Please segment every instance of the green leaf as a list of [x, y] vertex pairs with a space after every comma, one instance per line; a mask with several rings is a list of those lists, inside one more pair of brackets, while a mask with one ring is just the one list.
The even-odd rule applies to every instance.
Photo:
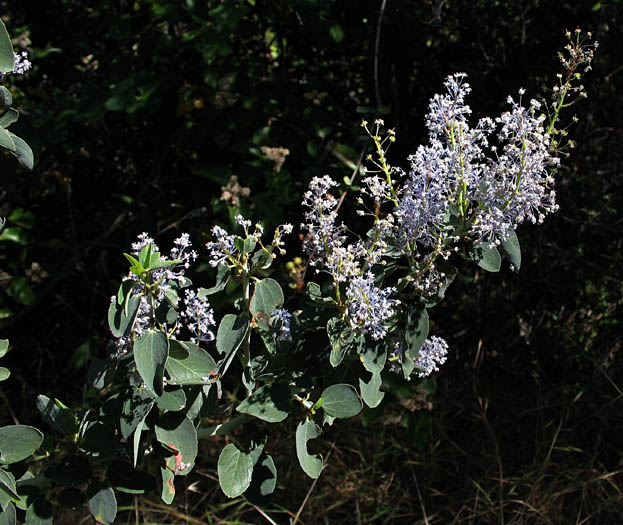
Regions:
[[118, 364], [118, 361], [111, 356], [110, 356], [105, 359], [94, 359], [91, 364], [87, 373], [87, 381], [90, 386], [98, 390], [102, 390], [106, 386], [112, 384], [115, 376]]
[[255, 505], [265, 506], [267, 502], [266, 497], [273, 493], [276, 487], [277, 476], [277, 472], [273, 458], [269, 455], [265, 455], [263, 459], [256, 464], [253, 469], [252, 480], [250, 486], [245, 492], [245, 496], [249, 501]]
[[108, 480], [113, 488], [121, 492], [132, 494], [142, 494], [150, 491], [156, 488], [156, 479], [146, 472], [134, 469], [132, 465], [124, 461], [116, 461], [108, 466], [107, 473]]
[[9, 108], [6, 112], [0, 119], [0, 126], [4, 128], [8, 128], [9, 126], [17, 121], [19, 117], [19, 112], [15, 109]]
[[141, 434], [147, 415], [138, 423], [138, 424], [134, 432], [133, 441], [133, 466], [136, 467], [137, 463], [140, 446], [140, 440]]
[[13, 101], [11, 92], [5, 87], [4, 86], [0, 86], [0, 110], [5, 109], [11, 106]]
[[327, 332], [331, 346], [331, 350], [329, 358], [330, 363], [333, 367], [337, 367], [342, 361], [348, 352], [354, 348], [359, 344], [361, 340], [359, 334], [352, 330], [349, 324], [345, 321], [336, 317], [332, 317], [327, 323]]
[[193, 424], [184, 414], [177, 412], [168, 412], [161, 416], [155, 426], [156, 437], [158, 441], [173, 451], [175, 458], [175, 475], [186, 475], [192, 470], [197, 455], [198, 445], [197, 433]]
[[17, 493], [17, 489], [15, 479], [11, 472], [0, 469], [0, 505], [2, 509], [6, 509], [10, 502], [13, 501], [17, 502], [21, 499]]
[[[29, 242], [27, 234], [22, 228], [16, 227], [8, 227], [4, 228], [0, 234], [0, 240], [14, 242], [21, 245], [27, 245]], [[13, 280], [18, 280], [17, 278]]]
[[150, 412], [154, 404], [154, 401], [150, 394], [144, 389], [133, 389], [128, 392], [122, 394], [121, 409], [119, 423], [119, 429], [123, 438], [128, 439], [135, 431], [140, 422], [143, 421]]
[[34, 156], [32, 150], [28, 144], [21, 138], [10, 132], [8, 132], [15, 146], [15, 150], [11, 152], [16, 156], [19, 162], [23, 167], [29, 171], [33, 169], [34, 165]]
[[247, 238], [243, 239], [239, 237], [236, 237], [234, 242], [237, 249], [243, 254], [247, 254], [251, 253], [254, 249], [257, 243], [251, 238]]
[[362, 402], [353, 386], [348, 384], [334, 384], [322, 391], [321, 397], [323, 401], [322, 408], [328, 415], [338, 418], [348, 418], [357, 415], [363, 408]]
[[139, 264], [147, 271], [150, 267], [152, 251], [153, 246], [151, 242], [141, 249], [139, 256]]
[[189, 343], [188, 347], [189, 355], [185, 358], [178, 359], [169, 354], [166, 364], [166, 370], [169, 377], [166, 382], [171, 385], [200, 385], [211, 382], [214, 378], [210, 375], [215, 369], [217, 365], [211, 356], [205, 351]]
[[90, 512], [98, 523], [107, 524], [113, 523], [117, 514], [117, 502], [114, 491], [110, 486], [99, 483], [94, 483], [89, 486], [87, 490], [88, 503]]
[[[33, 290], [28, 281], [28, 277], [23, 277], [13, 278], [6, 290], [7, 294], [15, 300], [24, 305], [28, 306], [34, 303], [35, 295]], [[11, 228], [7, 228], [3, 233], [8, 233]]]
[[56, 399], [54, 401], [43, 395], [39, 395], [36, 400], [36, 405], [41, 414], [43, 420], [52, 428], [56, 431], [62, 434], [75, 434], [78, 430], [79, 424], [74, 411], [65, 407], [60, 406]]
[[178, 360], [182, 360], [187, 358], [190, 354], [190, 349], [191, 343], [187, 343], [179, 341], [175, 339], [169, 339], [169, 358], [173, 358]]
[[121, 304], [118, 300], [111, 302], [108, 312], [108, 322], [110, 330], [115, 337], [121, 337], [129, 335], [134, 324], [140, 303], [140, 295], [133, 295], [122, 303]]
[[3, 381], [9, 378], [10, 374], [10, 370], [4, 367], [0, 367], [0, 381]]
[[428, 336], [429, 330], [429, 317], [426, 309], [418, 305], [409, 308], [407, 314], [406, 325], [404, 337], [405, 347], [405, 352], [408, 357], [413, 360], [416, 358], [424, 342]]
[[501, 258], [499, 252], [495, 247], [491, 248], [481, 244], [482, 245], [473, 245], [469, 251], [469, 254], [473, 261], [477, 263], [483, 269], [490, 272], [499, 272], [501, 265]]
[[130, 262], [131, 266], [135, 266], [143, 268], [142, 267], [142, 265], [140, 263], [138, 259], [137, 259], [133, 256], [126, 253], [123, 253], [124, 257]]
[[521, 251], [519, 241], [515, 231], [512, 231], [507, 240], [501, 243], [502, 250], [512, 266], [515, 271], [519, 271], [521, 264]]
[[16, 525], [17, 521], [17, 513], [15, 507], [12, 503], [9, 503], [3, 512], [0, 513], [0, 525]]
[[291, 409], [291, 402], [292, 396], [289, 388], [286, 384], [280, 383], [273, 383], [261, 387], [243, 401], [237, 408], [238, 412], [245, 413], [271, 423], [280, 422], [286, 419]]
[[0, 462], [9, 464], [20, 461], [32, 455], [39, 447], [43, 440], [43, 435], [40, 431], [33, 427], [22, 425], [12, 425], [0, 428]]
[[371, 380], [366, 384], [360, 377], [359, 380], [359, 385], [362, 397], [364, 401], [370, 408], [374, 408], [378, 406], [384, 397], [385, 393], [380, 391], [382, 382], [380, 371], [372, 374]]
[[5, 128], [0, 127], [0, 147], [1, 147], [12, 152], [16, 152], [16, 145], [11, 137], [9, 132], [4, 129]]
[[163, 395], [156, 398], [156, 402], [159, 408], [162, 410], [174, 412], [183, 410], [186, 406], [186, 396], [182, 388], [165, 388]]
[[25, 521], [25, 525], [51, 525], [53, 522], [53, 518], [52, 505], [46, 500], [42, 498], [37, 498], [29, 505], [26, 512]]
[[12, 43], [6, 27], [0, 19], [0, 73], [6, 73], [13, 72], [15, 66], [14, 61], [14, 53]]
[[322, 297], [322, 291], [320, 287], [317, 283], [313, 282], [308, 282], [306, 288], [306, 295], [309, 297], [311, 301], [318, 303], [331, 303], [335, 301], [330, 297]]
[[9, 341], [6, 339], [0, 339], [0, 358], [5, 356], [8, 351], [9, 347]]
[[249, 454], [238, 449], [235, 444], [229, 443], [222, 450], [218, 460], [218, 473], [219, 483], [226, 496], [230, 498], [234, 498], [239, 496], [244, 493], [251, 484], [253, 468], [253, 461]]
[[283, 292], [279, 284], [274, 280], [270, 278], [266, 278], [256, 283], [255, 286], [253, 296], [250, 303], [250, 310], [255, 319], [267, 324], [270, 318], [271, 313], [279, 308], [283, 305], [284, 297]]
[[310, 440], [318, 437], [322, 433], [317, 425], [312, 421], [308, 419], [298, 424], [296, 432], [296, 446], [297, 456], [301, 467], [306, 474], [312, 478], [318, 478], [323, 468], [322, 455], [310, 455], [307, 449], [307, 445]]
[[237, 316], [233, 314], [226, 314], [222, 319], [217, 330], [216, 345], [218, 351], [226, 356], [236, 352], [242, 343], [246, 335], [249, 328], [249, 322], [246, 314], [241, 314]]
[[161, 467], [162, 489], [161, 496], [162, 500], [167, 504], [171, 504], [175, 496], [176, 491], [175, 490], [174, 479], [175, 473], [165, 466]]
[[217, 275], [216, 282], [214, 286], [208, 289], [202, 288], [199, 289], [199, 297], [203, 294], [207, 296], [214, 294], [223, 290], [226, 286], [230, 276], [230, 270], [227, 264], [221, 262], [217, 267]]
[[371, 342], [365, 338], [362, 338], [361, 343], [357, 348], [362, 364], [367, 371], [374, 373], [382, 371], [386, 363], [387, 355], [386, 345], [384, 340]]
[[168, 338], [164, 332], [157, 330], [148, 330], [134, 343], [134, 358], [138, 372], [145, 383], [148, 389], [158, 395], [162, 395], [163, 391], [163, 377], [165, 365], [167, 361], [169, 347]]

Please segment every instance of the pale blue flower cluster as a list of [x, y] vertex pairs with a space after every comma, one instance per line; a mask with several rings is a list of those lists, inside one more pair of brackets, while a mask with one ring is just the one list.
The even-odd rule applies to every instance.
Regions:
[[209, 264], [214, 267], [218, 266], [221, 262], [226, 262], [228, 258], [234, 255], [237, 251], [235, 244], [235, 235], [230, 235], [226, 230], [216, 224], [212, 229], [212, 233], [216, 240], [207, 243], [206, 246], [210, 252], [211, 259]]
[[[426, 121], [429, 132], [429, 144], [418, 148], [417, 153], [409, 158], [411, 165], [409, 176], [401, 192], [400, 201], [395, 213], [404, 239], [408, 242], [416, 242], [422, 246], [434, 246], [452, 234], [444, 222], [450, 212], [460, 215], [474, 240], [494, 245], [506, 240], [512, 231], [523, 221], [542, 222], [545, 215], [557, 209], [552, 177], [548, 170], [559, 161], [549, 153], [550, 139], [543, 126], [545, 115], [536, 116], [540, 104], [533, 100], [528, 109], [508, 97], [511, 109], [495, 120], [483, 118], [472, 129], [466, 119], [472, 112], [464, 100], [471, 90], [463, 72], [448, 77], [445, 82], [446, 94], [436, 95], [431, 99]], [[496, 128], [496, 123], [502, 126], [495, 139], [501, 150], [489, 144], [490, 138]]]
[[28, 59], [28, 55], [25, 51], [21, 51], [14, 54], [14, 65], [13, 74], [23, 74], [27, 71], [32, 68], [32, 62]]
[[180, 317], [186, 320], [186, 328], [195, 335], [195, 339], [197, 344], [201, 341], [212, 341], [215, 337], [209, 326], [215, 326], [214, 313], [209, 304], [207, 296], [197, 294], [194, 290], [186, 290], [184, 299], [185, 309], [180, 312]]
[[[374, 339], [381, 339], [386, 333], [385, 323], [394, 313], [394, 307], [399, 304], [398, 300], [389, 298], [396, 291], [392, 287], [383, 289], [375, 285], [373, 273], [364, 270], [380, 261], [386, 247], [383, 231], [374, 237], [374, 243], [358, 240], [346, 245], [345, 225], [336, 225], [337, 213], [337, 201], [328, 191], [337, 184], [327, 175], [312, 179], [309, 191], [304, 194], [303, 205], [308, 208], [304, 215], [307, 222], [300, 226], [308, 231], [304, 246], [310, 257], [310, 264], [330, 273], [336, 283], [348, 283], [346, 292], [347, 300], [347, 312], [352, 326], [368, 334]], [[389, 231], [392, 226], [391, 219], [380, 222], [377, 226]]]
[[442, 365], [447, 359], [448, 344], [442, 337], [432, 336], [430, 338], [426, 339], [419, 352], [415, 362], [420, 369], [418, 372], [418, 377], [425, 377], [434, 371], [439, 371], [438, 365]]
[[347, 311], [352, 324], [371, 336], [375, 340], [383, 339], [387, 332], [385, 322], [394, 315], [395, 308], [400, 302], [389, 297], [397, 291], [394, 287], [380, 288], [375, 285], [373, 273], [368, 271], [364, 274], [353, 277], [349, 282], [347, 290]]

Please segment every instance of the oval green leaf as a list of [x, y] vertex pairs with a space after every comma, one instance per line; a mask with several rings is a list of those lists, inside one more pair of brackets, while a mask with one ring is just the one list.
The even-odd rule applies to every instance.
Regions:
[[362, 364], [367, 371], [374, 373], [382, 371], [386, 363], [387, 355], [386, 344], [384, 340], [378, 341], [370, 341], [364, 337], [357, 348]]
[[16, 152], [16, 145], [8, 132], [4, 128], [0, 127], [0, 147], [8, 150], [11, 152]]
[[186, 406], [186, 396], [182, 388], [168, 389], [166, 387], [162, 395], [156, 398], [156, 403], [161, 410], [175, 412], [183, 410]]
[[515, 271], [519, 271], [521, 264], [521, 251], [519, 241], [515, 231], [512, 231], [507, 240], [501, 243], [501, 247], [503, 252], [508, 259], [512, 266]]
[[9, 108], [6, 112], [0, 119], [0, 127], [6, 128], [17, 121], [19, 117], [19, 112], [13, 108]]
[[277, 281], [270, 278], [266, 278], [256, 283], [254, 290], [253, 296], [250, 303], [250, 310], [253, 316], [259, 321], [268, 322], [271, 313], [279, 308], [283, 305], [284, 299], [283, 291]]
[[17, 521], [17, 515], [15, 507], [12, 503], [8, 503], [4, 511], [0, 513], [0, 525], [16, 525]]
[[15, 145], [15, 149], [12, 153], [18, 160], [22, 167], [30, 171], [34, 168], [34, 156], [32, 150], [29, 146], [24, 140], [10, 132], [9, 133], [10, 137]]
[[198, 385], [207, 383], [211, 381], [210, 373], [216, 369], [216, 364], [212, 357], [205, 351], [191, 344], [187, 344], [188, 356], [184, 358], [179, 359], [169, 355], [166, 365], [166, 370], [169, 377], [166, 382], [171, 385]]
[[13, 72], [15, 64], [14, 63], [14, 53], [12, 43], [6, 27], [0, 19], [0, 73], [6, 73]]
[[156, 438], [161, 443], [173, 451], [175, 458], [175, 474], [180, 475], [186, 475], [192, 470], [197, 455], [198, 445], [197, 433], [193, 424], [184, 414], [177, 412], [168, 412], [160, 417], [155, 427]]
[[336, 418], [348, 418], [357, 415], [363, 408], [362, 402], [353, 386], [348, 384], [335, 384], [327, 388], [322, 392], [321, 397], [323, 401], [322, 408], [327, 414]]
[[113, 523], [116, 517], [117, 511], [117, 503], [114, 491], [111, 487], [106, 485], [97, 483], [89, 486], [87, 490], [88, 503], [90, 512], [98, 523], [107, 524]]
[[22, 460], [32, 455], [38, 449], [42, 442], [44, 436], [40, 431], [33, 427], [22, 425], [11, 425], [0, 428], [0, 462], [7, 463], [14, 463]]
[[231, 442], [222, 450], [218, 460], [218, 471], [219, 483], [226, 496], [230, 498], [234, 498], [239, 496], [244, 493], [251, 484], [253, 468], [253, 462], [250, 455], [240, 450]]
[[245, 413], [271, 423], [280, 422], [286, 419], [291, 409], [291, 393], [289, 388], [286, 384], [280, 383], [274, 383], [262, 386], [240, 404], [237, 408], [238, 412]]
[[248, 317], [243, 314], [237, 316], [233, 314], [227, 314], [222, 318], [217, 331], [216, 346], [218, 351], [227, 356], [236, 351], [242, 343], [249, 327]]
[[66, 407], [60, 405], [56, 400], [52, 400], [43, 395], [39, 395], [36, 400], [36, 405], [41, 414], [43, 420], [55, 430], [60, 433], [65, 434], [73, 434], [77, 432], [78, 428], [78, 423], [74, 411]]
[[127, 336], [131, 330], [139, 308], [140, 302], [140, 296], [136, 295], [133, 295], [123, 303], [116, 300], [110, 304], [108, 312], [108, 321], [110, 330], [115, 337]]
[[495, 247], [491, 248], [481, 244], [482, 245], [473, 245], [469, 251], [469, 254], [473, 261], [477, 263], [483, 269], [490, 272], [499, 272], [501, 265], [501, 258], [499, 252]]
[[160, 396], [163, 392], [163, 378], [164, 370], [168, 355], [169, 344], [167, 336], [162, 331], [156, 330], [149, 330], [136, 340], [133, 347], [134, 358], [138, 372], [149, 390]]

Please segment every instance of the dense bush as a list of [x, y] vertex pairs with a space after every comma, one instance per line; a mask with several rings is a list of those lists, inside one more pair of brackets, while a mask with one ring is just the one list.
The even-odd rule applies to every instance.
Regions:
[[[433, 330], [447, 339], [451, 353], [442, 374], [433, 381], [392, 384], [392, 375], [384, 380], [383, 390], [396, 393], [362, 415], [363, 423], [383, 430], [396, 413], [405, 430], [398, 438], [390, 430], [379, 441], [394, 440], [416, 464], [423, 506], [448, 520], [465, 518], [468, 506], [488, 520], [495, 514], [571, 520], [592, 513], [604, 522], [616, 515], [617, 495], [600, 482], [581, 488], [595, 497], [571, 503], [564, 494], [578, 495], [580, 477], [611, 479], [620, 468], [620, 450], [612, 439], [621, 421], [606, 408], [619, 402], [620, 366], [617, 361], [621, 314], [620, 179], [619, 74], [616, 57], [619, 6], [606, 3], [561, 3], [469, 2], [417, 4], [402, 1], [373, 3], [337, 2], [162, 2], [63, 2], [63, 8], [25, 1], [2, 8], [16, 47], [29, 51], [34, 67], [26, 76], [7, 76], [4, 81], [23, 117], [10, 128], [32, 146], [37, 161], [33, 174], [22, 171], [12, 156], [2, 157], [2, 215], [8, 219], [2, 238], [1, 328], [14, 347], [5, 359], [12, 370], [9, 417], [42, 428], [47, 434], [40, 470], [65, 465], [72, 435], [88, 409], [103, 405], [104, 397], [84, 387], [90, 362], [102, 363], [112, 352], [105, 312], [125, 270], [122, 256], [139, 233], [149, 230], [162, 248], [187, 231], [197, 247], [210, 241], [215, 222], [232, 231], [239, 213], [272, 231], [281, 223], [301, 223], [301, 200], [312, 178], [328, 172], [348, 191], [341, 212], [357, 232], [362, 224], [354, 212], [354, 195], [362, 179], [354, 176], [375, 142], [358, 127], [362, 117], [372, 121], [380, 114], [399, 136], [388, 157], [395, 166], [427, 141], [424, 120], [427, 102], [450, 72], [466, 70], [473, 88], [471, 103], [477, 117], [501, 114], [503, 98], [521, 87], [550, 99], [543, 87], [551, 86], [565, 27], [593, 30], [601, 46], [587, 90], [589, 98], [576, 107], [580, 122], [571, 132], [578, 147], [566, 150], [556, 187], [561, 211], [547, 219], [545, 228], [520, 227], [524, 263], [517, 277], [505, 272], [485, 278], [458, 260], [459, 276], [435, 311]], [[306, 268], [299, 237], [284, 237], [288, 254], [272, 275], [286, 291], [303, 291], [303, 282], [317, 279]], [[196, 285], [210, 288], [217, 274], [201, 249], [196, 266], [186, 273]], [[404, 455], [383, 464], [406, 485], [413, 478], [402, 467]], [[231, 313], [227, 299], [210, 295], [216, 321]], [[296, 477], [291, 492], [290, 508], [304, 500], [304, 481]], [[427, 406], [436, 384], [435, 411], [412, 410], [414, 396]], [[455, 470], [453, 450], [474, 458]], [[107, 489], [93, 486], [90, 499], [107, 498]], [[296, 311], [303, 295], [295, 295], [284, 307]], [[215, 459], [203, 456], [205, 468], [217, 470]], [[335, 435], [336, 446], [355, 437]], [[483, 430], [492, 447], [482, 451]], [[92, 469], [82, 462], [73, 466], [79, 472]], [[96, 464], [93, 479], [104, 479]], [[422, 513], [418, 504], [410, 519]], [[213, 425], [222, 421], [210, 412]], [[479, 419], [466, 416], [475, 409]]]

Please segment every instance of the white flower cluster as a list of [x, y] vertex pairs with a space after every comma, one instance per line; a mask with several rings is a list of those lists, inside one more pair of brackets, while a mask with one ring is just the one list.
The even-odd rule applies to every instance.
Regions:
[[[132, 294], [141, 296], [138, 311], [132, 330], [132, 336], [118, 338], [116, 342], [118, 358], [131, 348], [134, 338], [138, 338], [147, 330], [153, 327], [157, 308], [165, 302], [172, 306], [177, 307], [177, 291], [186, 284], [185, 270], [197, 257], [197, 253], [191, 249], [192, 244], [187, 233], [183, 233], [180, 237], [176, 239], [168, 257], [160, 256], [161, 261], [168, 261], [179, 260], [181, 265], [155, 269], [151, 271], [151, 281], [154, 285], [149, 291], [139, 276], [131, 272], [123, 279], [133, 281], [134, 286]], [[171, 328], [163, 323], [163, 329], [175, 335], [179, 334], [185, 323], [186, 328], [196, 336], [197, 343], [204, 340], [214, 340], [214, 335], [208, 327], [215, 325], [212, 312], [206, 298], [197, 296], [195, 292], [187, 291], [185, 298], [186, 309], [181, 311], [179, 317]], [[151, 244], [152, 253], [159, 253], [159, 249], [152, 238], [146, 233], [142, 233], [131, 246], [133, 255], [138, 258], [142, 249]], [[117, 299], [113, 295], [111, 302]]]
[[27, 71], [32, 68], [32, 62], [28, 59], [28, 55], [24, 50], [18, 53], [14, 53], [14, 65], [13, 74], [23, 74]]
[[[310, 190], [304, 194], [303, 205], [308, 208], [304, 215], [307, 222], [300, 226], [309, 232], [303, 247], [310, 256], [310, 264], [321, 268], [331, 274], [336, 283], [347, 282], [347, 312], [352, 325], [378, 340], [386, 335], [384, 324], [394, 313], [395, 306], [399, 304], [398, 300], [389, 298], [396, 290], [392, 288], [381, 289], [375, 285], [373, 273], [363, 270], [379, 262], [387, 246], [383, 238], [385, 234], [381, 232], [365, 243], [360, 240], [347, 244], [344, 224], [336, 225], [337, 213], [337, 201], [328, 191], [337, 184], [327, 175], [323, 177], [315, 177], [310, 184]], [[391, 220], [380, 223], [382, 229], [391, 229]]]

